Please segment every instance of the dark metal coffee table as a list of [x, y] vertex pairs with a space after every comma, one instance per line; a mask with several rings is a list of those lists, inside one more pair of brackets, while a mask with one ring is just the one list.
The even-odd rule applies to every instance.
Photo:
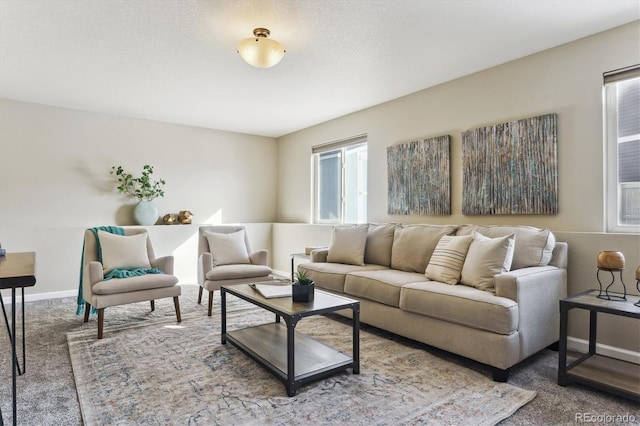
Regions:
[[[221, 289], [221, 343], [226, 344], [227, 340], [237, 347], [285, 383], [288, 396], [295, 396], [301, 385], [350, 368], [354, 374], [359, 374], [359, 317], [360, 307], [358, 301], [316, 289], [313, 301], [308, 303], [293, 302], [291, 297], [265, 298], [247, 284], [223, 285]], [[297, 323], [305, 317], [338, 311], [351, 308], [353, 317], [352, 326], [353, 341], [352, 358], [337, 350], [305, 334], [295, 330]], [[226, 332], [226, 292], [274, 313], [275, 322]], [[281, 323], [280, 318], [284, 319], [286, 326]]]

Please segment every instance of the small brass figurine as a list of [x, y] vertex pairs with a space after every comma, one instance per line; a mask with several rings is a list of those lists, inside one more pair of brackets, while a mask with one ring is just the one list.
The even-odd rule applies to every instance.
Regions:
[[175, 214], [167, 214], [163, 216], [163, 220], [164, 224], [169, 225], [171, 225], [176, 224], [177, 220], [177, 218]]
[[192, 222], [193, 213], [187, 210], [183, 211], [180, 211], [178, 217], [178, 221], [182, 224], [191, 224]]

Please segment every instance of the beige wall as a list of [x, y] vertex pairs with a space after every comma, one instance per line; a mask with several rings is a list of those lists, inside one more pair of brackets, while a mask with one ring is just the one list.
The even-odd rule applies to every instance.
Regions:
[[[368, 217], [370, 221], [383, 221], [457, 223], [523, 223], [549, 227], [555, 230], [597, 232], [605, 231], [604, 209], [602, 100], [602, 73], [640, 62], [640, 22], [628, 25], [484, 71], [279, 138], [279, 177], [278, 222], [309, 222], [311, 176], [308, 170], [311, 146], [363, 133], [368, 133], [369, 149]], [[462, 184], [461, 161], [461, 131], [480, 126], [529, 117], [548, 113], [558, 113], [559, 214], [552, 216], [464, 216], [461, 212]], [[429, 216], [391, 216], [387, 214], [387, 199], [386, 150], [388, 146], [421, 138], [451, 134], [451, 159], [452, 215], [439, 217]]]
[[[139, 174], [144, 164], [154, 165], [156, 176], [166, 179], [165, 197], [154, 200], [161, 214], [189, 209], [195, 214], [194, 223], [273, 222], [276, 217], [276, 177], [277, 151], [275, 139], [45, 106], [2, 99], [0, 103], [0, 244], [9, 251], [37, 251], [38, 284], [26, 293], [47, 293], [77, 289], [83, 230], [88, 227], [103, 225], [132, 225], [131, 210], [135, 203], [134, 199], [117, 194], [113, 176], [109, 174], [112, 165], [121, 165], [130, 172]], [[191, 280], [195, 275], [196, 226], [179, 228], [175, 227], [156, 226], [152, 232], [159, 254], [180, 253], [194, 254], [187, 260], [175, 259], [181, 282]], [[255, 248], [270, 248], [270, 225], [258, 234]], [[260, 235], [265, 233], [269, 237], [266, 242]]]
[[[595, 257], [600, 250], [622, 250], [627, 260], [624, 280], [635, 301], [639, 296], [635, 287], [634, 270], [640, 263], [640, 235], [606, 234], [605, 211], [602, 109], [602, 72], [640, 63], [640, 22], [636, 22], [487, 70], [279, 138], [278, 219], [281, 224], [274, 227], [274, 265], [277, 269], [290, 268], [288, 253], [302, 251], [305, 245], [321, 245], [330, 243], [330, 232], [323, 226], [300, 226], [286, 223], [309, 222], [311, 175], [308, 170], [311, 146], [363, 133], [369, 134], [368, 221], [422, 222], [429, 223], [525, 224], [553, 229], [559, 239], [569, 242], [569, 294], [597, 287], [595, 279]], [[547, 113], [558, 113], [559, 213], [553, 216], [466, 216], [461, 213], [462, 184], [461, 163], [461, 130]], [[452, 216], [391, 216], [387, 214], [386, 148], [393, 144], [444, 134], [451, 135]], [[604, 316], [599, 335], [602, 343], [638, 352], [640, 348], [640, 322]], [[570, 325], [570, 334], [578, 338], [586, 338], [586, 316], [572, 313], [577, 320]]]

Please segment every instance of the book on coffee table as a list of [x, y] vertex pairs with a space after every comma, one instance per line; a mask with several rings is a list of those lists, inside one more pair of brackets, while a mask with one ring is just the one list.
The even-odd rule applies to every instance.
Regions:
[[268, 299], [271, 298], [288, 297], [292, 297], [292, 291], [291, 284], [270, 284], [266, 282], [251, 283], [250, 286], [264, 297]]

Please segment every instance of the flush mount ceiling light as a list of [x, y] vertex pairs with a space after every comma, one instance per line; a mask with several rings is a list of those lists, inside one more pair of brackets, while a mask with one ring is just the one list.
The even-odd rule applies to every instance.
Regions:
[[239, 42], [237, 49], [238, 52], [247, 63], [255, 67], [262, 68], [268, 68], [277, 64], [282, 58], [286, 52], [283, 45], [277, 41], [269, 38], [270, 32], [267, 28], [257, 28], [253, 30], [254, 37], [245, 39]]

